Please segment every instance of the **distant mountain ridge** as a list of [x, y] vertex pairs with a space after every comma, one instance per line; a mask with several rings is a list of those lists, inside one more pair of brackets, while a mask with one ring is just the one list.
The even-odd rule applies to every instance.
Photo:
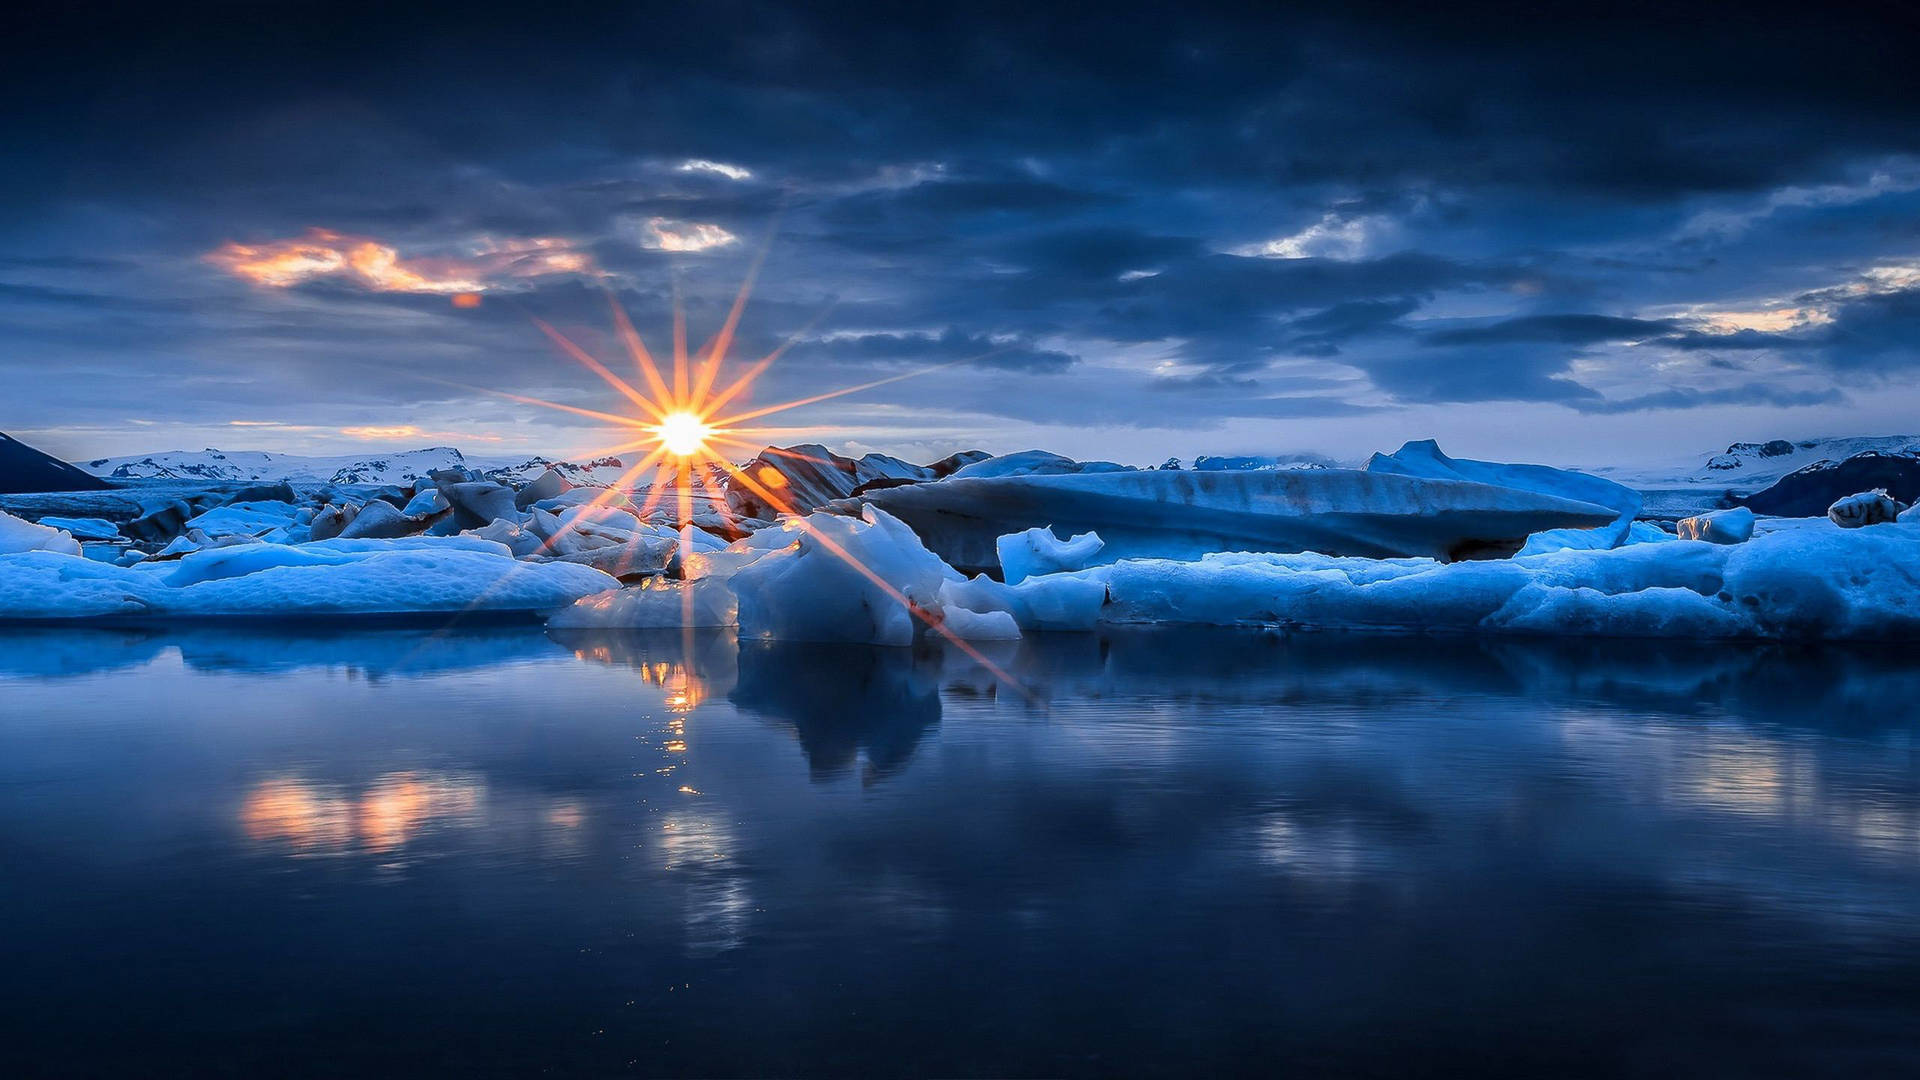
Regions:
[[1852, 436], [1734, 443], [1722, 451], [1705, 453], [1679, 462], [1648, 467], [1612, 466], [1586, 470], [1639, 488], [1708, 487], [1745, 492], [1759, 491], [1788, 475], [1824, 461], [1837, 463], [1865, 452], [1902, 456], [1920, 456], [1920, 435], [1891, 435], [1887, 436]]
[[80, 464], [86, 475], [114, 480], [186, 480], [213, 483], [257, 483], [290, 482], [328, 484], [406, 484], [438, 470], [465, 468], [492, 478], [525, 483], [551, 467], [575, 483], [612, 483], [627, 467], [620, 458], [606, 457], [580, 463], [560, 462], [537, 456], [526, 459], [472, 459], [453, 447], [439, 446], [379, 455], [305, 456], [263, 451], [224, 451], [214, 448], [95, 459]]
[[0, 494], [26, 494], [107, 489], [111, 486], [90, 473], [0, 433]]

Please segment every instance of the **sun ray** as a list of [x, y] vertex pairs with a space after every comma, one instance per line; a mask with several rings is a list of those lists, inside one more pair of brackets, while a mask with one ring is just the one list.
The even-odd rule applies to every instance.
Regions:
[[534, 317], [535, 324], [576, 361], [587, 367], [630, 401], [644, 410], [654, 414], [658, 418], [664, 415], [656, 404], [610, 370], [544, 320]]
[[715, 413], [745, 389], [833, 310], [836, 304], [830, 304], [787, 338], [777, 347], [737, 378], [704, 407], [710, 413]]
[[666, 384], [652, 357], [624, 309], [613, 292], [609, 289], [607, 294], [617, 331], [628, 349], [656, 402], [664, 402], [673, 400]]
[[728, 427], [743, 421], [822, 402], [902, 381], [974, 361], [982, 357], [970, 357], [934, 365], [799, 399], [714, 419], [710, 422], [717, 427]]
[[768, 244], [763, 244], [749, 267], [722, 327], [711, 342], [688, 401], [691, 410], [704, 413], [712, 411], [703, 406], [730, 345], [768, 250]]
[[673, 328], [674, 402], [687, 402], [689, 390], [688, 383], [685, 316], [680, 297], [677, 275], [673, 285]]
[[631, 417], [568, 405], [526, 395], [423, 376], [431, 381], [477, 393], [485, 394], [516, 402], [555, 410], [594, 419], [629, 428], [648, 430], [649, 426], [644, 421]]

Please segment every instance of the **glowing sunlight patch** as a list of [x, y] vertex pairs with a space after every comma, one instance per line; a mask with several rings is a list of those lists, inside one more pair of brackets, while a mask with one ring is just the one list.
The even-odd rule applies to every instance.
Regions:
[[661, 444], [668, 452], [681, 457], [693, 456], [703, 450], [707, 439], [712, 433], [711, 427], [699, 416], [691, 412], [681, 411], [667, 414], [655, 428]]

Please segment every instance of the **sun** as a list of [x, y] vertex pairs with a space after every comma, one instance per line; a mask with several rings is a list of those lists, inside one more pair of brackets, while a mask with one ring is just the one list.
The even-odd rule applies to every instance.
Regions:
[[679, 457], [689, 457], [700, 453], [705, 449], [707, 440], [714, 432], [712, 427], [699, 415], [691, 411], [682, 410], [666, 413], [653, 428], [661, 445], [670, 453]]

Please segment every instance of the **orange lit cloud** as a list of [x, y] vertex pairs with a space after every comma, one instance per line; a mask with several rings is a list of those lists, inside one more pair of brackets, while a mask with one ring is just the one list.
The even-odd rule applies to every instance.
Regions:
[[505, 438], [495, 434], [461, 431], [429, 431], [413, 425], [397, 425], [387, 426], [366, 425], [341, 428], [340, 433], [352, 438], [373, 441], [390, 441], [406, 439], [443, 439], [461, 442], [502, 442]]
[[585, 274], [595, 271], [591, 257], [563, 239], [550, 237], [512, 238], [478, 237], [467, 245], [471, 255], [404, 257], [393, 247], [373, 239], [315, 227], [296, 238], [253, 244], [228, 242], [206, 256], [209, 262], [253, 284], [285, 289], [319, 278], [341, 278], [377, 291], [474, 297], [508, 278], [530, 278], [560, 274]]

